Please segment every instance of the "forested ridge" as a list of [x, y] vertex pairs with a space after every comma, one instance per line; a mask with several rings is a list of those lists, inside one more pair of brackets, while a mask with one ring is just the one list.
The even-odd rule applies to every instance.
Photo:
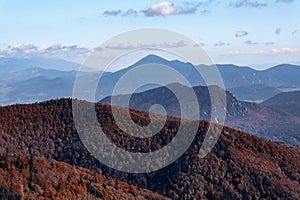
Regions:
[[[154, 172], [139, 174], [126, 173], [111, 169], [97, 161], [84, 147], [76, 131], [72, 115], [72, 99], [58, 99], [27, 105], [14, 105], [0, 108], [0, 126], [1, 137], [0, 141], [1, 147], [11, 153], [22, 154], [30, 154], [29, 150], [34, 152], [35, 156], [65, 162], [71, 165], [83, 167], [99, 174], [117, 179], [139, 187], [147, 189], [173, 199], [253, 199], [257, 198], [264, 199], [299, 199], [300, 189], [300, 153], [296, 151], [239, 131], [224, 127], [221, 136], [212, 151], [203, 159], [198, 156], [201, 145], [209, 125], [208, 121], [198, 121], [199, 126], [197, 134], [187, 151], [177, 160], [169, 166]], [[192, 122], [182, 121], [176, 118], [168, 118], [164, 128], [153, 138], [140, 139], [129, 136], [117, 127], [112, 116], [111, 107], [107, 105], [97, 104], [95, 108], [100, 123], [107, 137], [118, 146], [130, 151], [139, 151], [143, 152], [154, 151], [168, 144], [175, 136], [179, 125]], [[140, 125], [149, 123], [149, 114], [145, 112], [130, 110], [132, 119]], [[124, 108], [117, 108], [120, 113], [126, 112]], [[83, 101], [76, 101], [81, 104], [91, 104]], [[156, 120], [161, 120], [158, 115]]]

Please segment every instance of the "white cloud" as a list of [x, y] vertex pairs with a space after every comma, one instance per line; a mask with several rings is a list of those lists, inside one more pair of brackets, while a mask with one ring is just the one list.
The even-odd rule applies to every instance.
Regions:
[[300, 29], [297, 29], [293, 31], [292, 34], [293, 35], [298, 34], [296, 33], [300, 32]]
[[227, 43], [226, 43], [222, 41], [219, 41], [213, 45], [216, 46], [227, 46], [231, 44]]
[[102, 15], [107, 16], [137, 16], [138, 14], [138, 12], [137, 11], [133, 9], [129, 9], [126, 11], [120, 10], [120, 9], [118, 10], [108, 10], [102, 13]]
[[200, 7], [204, 8], [209, 6], [216, 2], [216, 0], [205, 0], [207, 1], [201, 0], [203, 1], [185, 1], [182, 3], [188, 6], [196, 7]]
[[226, 54], [231, 55], [237, 55], [241, 54], [241, 52], [237, 50], [233, 50], [235, 51], [230, 51]]
[[298, 52], [298, 49], [294, 48], [290, 48], [286, 47], [284, 48], [275, 48], [270, 51], [273, 53], [294, 53]]
[[239, 1], [232, 2], [231, 5], [232, 6], [236, 8], [245, 7], [251, 7], [255, 8], [262, 7], [266, 7], [267, 5], [266, 3], [262, 3], [257, 1], [245, 0], [237, 0]]
[[59, 58], [69, 60], [75, 62], [81, 63], [86, 56], [87, 56], [91, 49], [80, 47], [76, 45], [66, 46], [64, 45], [38, 46], [30, 44], [21, 44], [19, 45], [9, 46], [3, 49], [0, 49], [0, 57], [3, 57], [8, 58], [13, 57], [24, 58], [34, 56], [48, 57]]
[[276, 43], [272, 42], [266, 42], [262, 44], [269, 45], [274, 45]]
[[277, 3], [290, 3], [294, 2], [294, 0], [276, 0]]
[[238, 31], [235, 33], [235, 37], [242, 37], [248, 35], [248, 32], [244, 31]]
[[254, 42], [250, 40], [246, 40], [245, 43], [245, 44], [252, 45], [258, 45], [258, 43], [256, 42]]
[[112, 11], [106, 10], [108, 11], [103, 12], [103, 15], [108, 16], [116, 16], [122, 13], [122, 11], [120, 10], [110, 10]]
[[143, 12], [145, 16], [163, 16], [174, 15], [193, 14], [197, 11], [197, 8], [186, 8], [175, 6], [174, 5], [172, 2], [166, 1], [161, 2], [156, 4], [154, 4], [150, 7], [143, 10], [141, 11]]
[[275, 28], [275, 34], [279, 35], [281, 32], [281, 28], [277, 28], [276, 30]]
[[229, 51], [223, 54], [220, 55], [224, 56], [238, 56], [236, 55], [245, 56], [262, 55], [286, 54], [294, 54], [299, 52], [299, 50], [295, 48], [291, 48], [285, 47], [283, 48], [274, 48], [270, 50], [258, 50], [247, 52], [246, 51], [244, 52], [238, 51], [240, 50]]
[[193, 45], [193, 47], [197, 47], [206, 46], [206, 44], [201, 42], [198, 43]]
[[142, 43], [136, 42], [118, 43], [111, 43], [106, 46], [106, 48], [111, 49], [130, 49], [147, 48], [177, 48], [186, 46], [185, 42], [183, 40], [176, 42], [172, 43], [168, 42], [156, 43]]
[[245, 44], [252, 45], [272, 45], [275, 43], [273, 42], [254, 42], [251, 40], [247, 40], [246, 39]]
[[122, 14], [122, 16], [137, 16], [138, 14], [138, 12], [132, 9], [128, 9], [127, 11]]
[[206, 15], [210, 13], [211, 13], [211, 11], [204, 9], [206, 10], [202, 10], [201, 13], [200, 11], [201, 15]]

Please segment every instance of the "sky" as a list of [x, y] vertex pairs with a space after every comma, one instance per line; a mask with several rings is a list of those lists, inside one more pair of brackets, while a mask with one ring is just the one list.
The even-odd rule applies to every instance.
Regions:
[[24, 1], [14, 0], [0, 0], [0, 57], [18, 57], [35, 55], [59, 57], [79, 63], [84, 61], [90, 52], [104, 42], [119, 34], [133, 30], [152, 27], [171, 30], [184, 35], [199, 44], [207, 53], [214, 63], [231, 63], [243, 66], [247, 65], [259, 69], [263, 69], [274, 65], [283, 63], [300, 64], [300, 1], [294, 0], [204, 0], [198, 1], [181, 0], [165, 1], [141, 0], [137, 1], [129, 0], [105, 0], [101, 1], [95, 0], [80, 1], [72, 0], [35, 1], [31, 0]]

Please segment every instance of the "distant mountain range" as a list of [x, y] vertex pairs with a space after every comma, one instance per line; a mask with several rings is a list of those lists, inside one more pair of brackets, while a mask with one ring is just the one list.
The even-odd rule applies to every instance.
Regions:
[[26, 69], [31, 68], [53, 69], [55, 70], [66, 71], [78, 70], [80, 68], [80, 64], [75, 63], [68, 61], [60, 59], [51, 58], [35, 57], [32, 57], [28, 58], [0, 58], [0, 71], [1, 73], [17, 71]]
[[[244, 131], [268, 140], [293, 144], [300, 145], [300, 137], [299, 133], [300, 125], [300, 118], [297, 117], [289, 113], [260, 104], [245, 102], [237, 100], [230, 92], [226, 92], [227, 100], [227, 109], [226, 107], [227, 117], [225, 123], [228, 126], [238, 130]], [[125, 99], [130, 99], [129, 108], [148, 112], [151, 106], [155, 104], [162, 105], [165, 109], [167, 115], [172, 116], [181, 117], [181, 107], [174, 93], [169, 88], [177, 91], [180, 96], [184, 96], [188, 88], [185, 86], [178, 84], [173, 84], [166, 87], [161, 87], [150, 90], [144, 92], [125, 95], [120, 95], [111, 97], [107, 97], [101, 100], [100, 103], [111, 104], [111, 99], [115, 103], [113, 106], [127, 107], [124, 103]], [[193, 88], [198, 99], [200, 118], [190, 118], [195, 120], [203, 119], [210, 120], [211, 114], [211, 110], [214, 106], [219, 109], [223, 109], [217, 105], [211, 105], [210, 95], [207, 87], [202, 86], [198, 86]], [[217, 87], [213, 86], [215, 91], [218, 91]], [[191, 113], [194, 107], [189, 107]], [[189, 101], [185, 101], [185, 103], [189, 103]], [[213, 93], [219, 95], [215, 92]]]
[[[294, 144], [299, 144], [299, 134], [296, 133], [300, 128], [299, 116], [297, 107], [293, 107], [297, 99], [293, 100], [287, 105], [285, 96], [293, 93], [281, 93], [300, 89], [300, 67], [293, 65], [279, 65], [267, 70], [260, 71], [252, 69], [249, 67], [241, 67], [233, 65], [217, 65], [218, 68], [223, 78], [227, 93], [228, 103], [227, 108], [228, 112], [226, 125], [256, 135], [269, 140]], [[44, 101], [45, 100], [72, 96], [73, 86], [79, 65], [67, 61], [56, 59], [35, 58], [27, 59], [6, 59], [2, 58], [0, 61], [0, 69], [1, 73], [0, 82], [0, 105], [6, 105], [20, 103], [28, 103]], [[194, 86], [203, 107], [201, 109], [201, 119], [209, 120], [210, 115], [209, 111], [210, 103], [206, 89], [197, 86], [205, 84], [203, 79], [197, 72], [191, 63], [185, 63], [177, 60], [169, 61], [155, 55], [150, 55], [143, 58], [133, 65], [115, 72], [105, 72], [97, 88], [96, 99], [102, 99], [111, 95], [115, 85], [122, 76], [131, 70], [139, 67], [144, 64], [155, 63], [168, 66], [183, 75]], [[152, 84], [148, 84], [135, 91], [137, 93], [133, 99], [131, 108], [148, 111], [149, 104], [158, 102], [169, 108], [168, 115], [179, 116], [176, 101], [165, 101], [163, 97], [158, 101], [158, 96], [164, 97], [160, 94], [168, 94], [158, 85]], [[98, 78], [96, 74], [92, 72], [84, 72], [86, 82], [94, 82]], [[243, 102], [248, 100], [257, 102], [261, 102], [274, 96], [275, 100], [266, 101], [261, 105]], [[200, 65], [196, 67], [200, 70], [210, 70], [209, 66]], [[128, 90], [123, 93], [129, 94], [133, 91]], [[280, 103], [276, 103], [276, 98], [280, 98]], [[103, 103], [108, 103], [107, 98]], [[135, 77], [139, 79], [144, 77]], [[265, 105], [273, 107], [271, 108], [265, 106]]]
[[[7, 105], [17, 103], [28, 103], [47, 100], [53, 98], [70, 97], [73, 90], [73, 84], [76, 76], [76, 72], [81, 65], [74, 63], [58, 59], [50, 59], [38, 58], [21, 59], [15, 58], [0, 58], [0, 71], [1, 75], [0, 80], [0, 105]], [[279, 93], [294, 90], [300, 89], [300, 67], [298, 66], [285, 64], [276, 66], [269, 69], [261, 71], [255, 70], [249, 67], [242, 67], [229, 64], [217, 66], [223, 78], [225, 88], [236, 96], [239, 100], [257, 102], [261, 102], [270, 98]], [[177, 71], [181, 74], [189, 81], [192, 86], [206, 85], [202, 77], [197, 72], [191, 63], [185, 63], [177, 60], [169, 61], [155, 55], [150, 55], [143, 58], [133, 65], [113, 73], [107, 72], [98, 85], [96, 99], [101, 99], [112, 94], [113, 89], [118, 80], [126, 73], [132, 69], [144, 64], [155, 63], [168, 66]], [[150, 84], [139, 89], [137, 92], [142, 92], [159, 86]], [[208, 71], [210, 66], [200, 65], [196, 66], [200, 71], [204, 70]], [[87, 76], [86, 80], [95, 80], [94, 74], [91, 72], [86, 74]], [[128, 91], [124, 93], [130, 93], [133, 91]], [[39, 84], [38, 80], [42, 81]]]
[[[0, 80], [0, 105], [6, 105], [20, 103], [29, 103], [38, 102], [54, 98], [71, 97], [72, 95], [74, 81], [80, 66], [79, 64], [57, 59], [36, 58], [26, 59], [13, 59], [15, 58], [8, 59], [2, 58], [0, 61], [0, 71], [1, 75]], [[86, 72], [87, 80], [96, 78], [93, 72]], [[110, 74], [109, 72], [105, 72], [105, 74]]]
[[275, 109], [286, 111], [286, 112], [291, 114], [300, 118], [300, 91], [295, 91], [291, 92], [287, 92], [281, 93], [271, 98], [264, 102], [262, 103], [264, 104], [271, 107]]
[[233, 93], [237, 99], [244, 101], [249, 101], [258, 103], [262, 102], [262, 101], [282, 92], [283, 92], [282, 89], [270, 86], [268, 86], [260, 84], [252, 84], [254, 85], [235, 87], [237, 88], [228, 88], [227, 90]]
[[[220, 138], [210, 153], [204, 158], [199, 158], [199, 152], [209, 126], [216, 126], [206, 121], [195, 121], [199, 127], [196, 135], [192, 143], [185, 153], [171, 165], [153, 172], [139, 174], [122, 172], [108, 167], [97, 160], [83, 145], [76, 130], [72, 115], [72, 103], [79, 104], [83, 112], [87, 111], [85, 107], [91, 103], [83, 101], [73, 101], [69, 99], [61, 99], [26, 105], [16, 105], [0, 107], [0, 148], [0, 194], [12, 194], [11, 198], [18, 198], [23, 191], [23, 195], [32, 195], [32, 198], [39, 197], [44, 197], [64, 199], [66, 196], [79, 195], [86, 198], [96, 199], [110, 194], [118, 199], [116, 195], [121, 194], [130, 199], [138, 199], [139, 195], [148, 199], [164, 198], [145, 190], [136, 188], [128, 184], [151, 190], [172, 199], [299, 199], [300, 187], [300, 153], [294, 150], [227, 127], [223, 128]], [[191, 122], [169, 117], [163, 128], [152, 138], [135, 138], [119, 129], [112, 115], [110, 106], [101, 104], [90, 104], [94, 107], [100, 124], [107, 137], [117, 146], [127, 151], [136, 152], [150, 152], [160, 149], [174, 139], [178, 127]], [[131, 117], [140, 125], [149, 123], [149, 113], [139, 111], [130, 110]], [[29, 152], [34, 152], [35, 158], [32, 171], [34, 176], [30, 178]], [[87, 121], [82, 123], [86, 129], [100, 128], [100, 126], [94, 127]], [[119, 115], [125, 115], [128, 110], [116, 107]], [[159, 157], [151, 161], [150, 165], [160, 161]], [[108, 153], [108, 155], [118, 154], [118, 150]], [[28, 187], [30, 179], [32, 182], [32, 188]], [[90, 138], [89, 142], [94, 142], [96, 138]], [[126, 123], [121, 117], [119, 123]], [[155, 118], [151, 120], [157, 121], [161, 118]], [[183, 134], [189, 135], [188, 131]], [[123, 161], [117, 164], [122, 165]]]
[[[217, 65], [218, 70], [219, 70], [224, 82], [225, 89], [231, 92], [235, 95], [239, 97], [239, 100], [250, 101], [256, 101], [261, 102], [277, 94], [283, 90], [287, 91], [291, 89], [300, 89], [300, 81], [298, 78], [300, 75], [300, 66], [285, 64], [276, 66], [272, 68], [263, 71], [255, 70], [249, 67], [244, 67], [228, 64], [224, 65]], [[195, 68], [195, 67], [201, 72], [207, 71], [211, 70], [210, 66], [204, 65], [194, 66], [190, 63], [185, 63], [177, 60], [169, 61], [155, 55], [148, 55], [130, 67], [120, 70], [104, 78], [102, 86], [106, 88], [101, 89], [101, 94], [97, 96], [101, 98], [112, 94], [112, 90], [117, 81], [121, 77], [126, 73], [135, 68], [142, 65], [152, 63], [169, 66], [170, 67], [178, 72], [190, 82], [191, 86], [203, 86], [207, 85], [202, 77]], [[140, 88], [139, 92], [158, 87], [149, 85], [145, 88]], [[245, 88], [248, 92], [241, 92]], [[131, 91], [126, 92], [130, 93]]]

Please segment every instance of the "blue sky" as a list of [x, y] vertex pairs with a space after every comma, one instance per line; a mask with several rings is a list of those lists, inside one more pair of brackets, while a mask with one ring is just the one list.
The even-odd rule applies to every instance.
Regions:
[[[55, 47], [63, 47], [69, 51], [74, 51], [75, 56], [78, 48], [82, 55], [105, 41], [118, 34], [135, 29], [150, 27], [164, 28], [179, 32], [187, 36], [202, 45], [214, 62], [219, 63], [232, 63], [240, 65], [251, 65], [257, 68], [265, 68], [270, 65], [282, 63], [293, 63], [300, 64], [300, 1], [292, 0], [263, 0], [259, 1], [251, 0], [214, 0], [190, 1], [186, 0], [178, 1], [142, 1], [125, 0], [121, 1], [112, 0], [106, 1], [60, 1], [56, 0], [50, 1], [36, 1], [0, 0], [0, 46], [2, 57], [9, 55], [17, 49], [19, 53], [28, 48], [34, 48], [31, 52], [35, 50], [56, 45]], [[69, 59], [74, 54], [70, 53]]]

